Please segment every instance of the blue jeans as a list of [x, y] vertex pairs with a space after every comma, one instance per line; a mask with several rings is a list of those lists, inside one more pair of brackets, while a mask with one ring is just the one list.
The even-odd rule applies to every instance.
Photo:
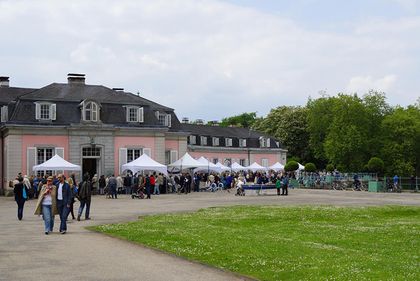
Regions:
[[154, 190], [153, 194], [160, 195], [159, 185], [155, 184], [157, 185], [154, 185]]
[[67, 231], [67, 218], [69, 213], [69, 209], [66, 204], [64, 204], [63, 200], [57, 200], [57, 205], [59, 213], [60, 219], [60, 227], [59, 231]]
[[78, 216], [82, 216], [81, 215], [86, 204], [86, 208], [85, 217], [86, 219], [89, 218], [90, 209], [90, 205], [91, 201], [89, 200], [82, 200], [84, 199], [80, 200], [80, 206], [78, 212]]
[[54, 216], [52, 212], [52, 205], [42, 205], [42, 211], [44, 222], [45, 228], [45, 232], [51, 232], [53, 231], [54, 223]]

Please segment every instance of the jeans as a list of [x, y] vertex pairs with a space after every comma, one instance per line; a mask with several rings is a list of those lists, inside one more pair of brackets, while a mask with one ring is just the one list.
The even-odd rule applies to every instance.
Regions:
[[91, 201], [89, 200], [82, 200], [84, 199], [80, 200], [80, 206], [78, 212], [78, 216], [82, 216], [81, 215], [86, 204], [86, 206], [85, 219], [89, 218], [90, 209], [90, 205]]
[[17, 215], [19, 220], [22, 220], [23, 216], [23, 212], [25, 201], [23, 198], [22, 200], [18, 200], [16, 201], [18, 206], [18, 208]]
[[53, 231], [54, 223], [54, 217], [52, 211], [52, 205], [42, 205], [42, 211], [44, 222], [45, 228], [45, 232], [51, 232]]
[[159, 195], [160, 194], [159, 185], [154, 185], [154, 190], [153, 194]]
[[60, 227], [59, 231], [61, 232], [63, 231], [67, 231], [67, 218], [69, 213], [69, 209], [66, 204], [64, 204], [63, 200], [57, 200], [57, 205], [59, 213], [60, 219]]
[[131, 194], [132, 192], [131, 186], [127, 186], [125, 187], [126, 193], [127, 194]]

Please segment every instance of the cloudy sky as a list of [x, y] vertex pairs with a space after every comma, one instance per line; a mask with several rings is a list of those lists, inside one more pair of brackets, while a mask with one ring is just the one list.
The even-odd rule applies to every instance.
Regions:
[[53, 82], [66, 82], [67, 72], [86, 73], [87, 84], [100, 84], [110, 87], [122, 87], [129, 91], [174, 108], [179, 118], [215, 120], [245, 112], [256, 111], [259, 116], [267, 114], [271, 108], [283, 105], [304, 105], [309, 97], [316, 98], [323, 92], [333, 96], [339, 92], [364, 94], [370, 89], [386, 92], [389, 104], [412, 105], [420, 95], [420, 0], [355, 0], [351, 1], [323, 0], [192, 0], [45, 1], [0, 0], [0, 75], [10, 76], [11, 87], [42, 87]]

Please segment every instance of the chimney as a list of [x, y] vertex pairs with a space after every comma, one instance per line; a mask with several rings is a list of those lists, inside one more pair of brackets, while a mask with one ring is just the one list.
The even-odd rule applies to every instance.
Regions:
[[112, 88], [113, 91], [122, 92], [124, 92], [124, 88]]
[[85, 84], [85, 74], [69, 73], [68, 76], [68, 84]]
[[182, 119], [182, 123], [187, 124], [189, 123], [189, 118], [187, 117], [183, 117]]
[[5, 88], [9, 87], [9, 77], [4, 76], [0, 76], [0, 86], [1, 88]]

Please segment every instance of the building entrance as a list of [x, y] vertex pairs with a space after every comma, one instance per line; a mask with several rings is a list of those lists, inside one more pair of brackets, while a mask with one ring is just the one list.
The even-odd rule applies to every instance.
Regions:
[[89, 146], [91, 147], [83, 147], [82, 152], [82, 169], [83, 175], [88, 172], [91, 179], [96, 174], [100, 175], [101, 171], [101, 148], [99, 147], [95, 147]]
[[84, 158], [83, 161], [82, 166], [83, 164], [83, 174], [84, 176], [87, 172], [89, 175], [91, 179], [96, 173], [97, 175], [97, 159], [95, 158]]

